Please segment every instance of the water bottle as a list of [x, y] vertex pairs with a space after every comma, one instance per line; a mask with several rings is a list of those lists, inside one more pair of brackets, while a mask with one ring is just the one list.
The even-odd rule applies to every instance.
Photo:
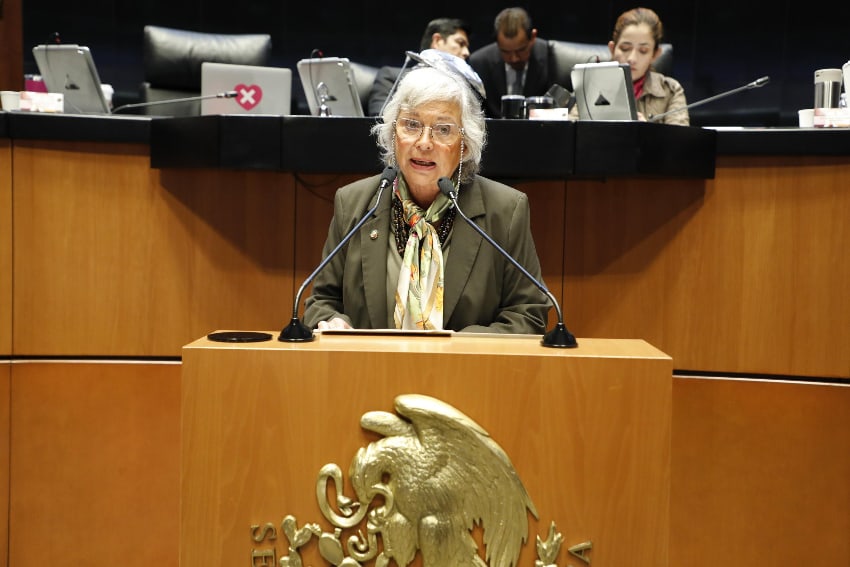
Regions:
[[845, 96], [850, 90], [850, 60], [843, 65], [842, 69], [843, 73], [844, 90]]
[[814, 94], [814, 108], [837, 108], [839, 104], [842, 76], [842, 69], [820, 69], [815, 71], [814, 80], [815, 91]]

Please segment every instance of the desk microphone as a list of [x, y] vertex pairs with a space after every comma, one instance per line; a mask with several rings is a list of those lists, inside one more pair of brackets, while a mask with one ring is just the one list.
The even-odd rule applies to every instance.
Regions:
[[745, 85], [698, 101], [678, 108], [648, 117], [648, 122], [656, 122], [661, 118], [671, 114], [695, 107], [739, 92], [745, 90], [761, 87], [769, 82], [769, 76], [764, 76]]
[[406, 52], [404, 63], [401, 68], [399, 73], [394, 81], [380, 110], [377, 116], [382, 116], [385, 109], [389, 101], [395, 92], [397, 88], [399, 82], [403, 75], [406, 68], [411, 60], [411, 54], [415, 52]]
[[315, 339], [313, 331], [298, 318], [298, 308], [302, 295], [306, 288], [318, 274], [338, 253], [361, 227], [375, 212], [379, 205], [383, 191], [394, 181], [398, 173], [398, 168], [391, 166], [387, 166], [381, 175], [375, 203], [337, 245], [305, 280], [300, 287], [295, 297], [291, 322], [280, 332], [278, 340], [285, 342], [308, 342]]
[[468, 218], [458, 205], [456, 192], [450, 179], [442, 176], [438, 181], [438, 186], [441, 192], [451, 200], [457, 212], [463, 219], [467, 223], [507, 259], [527, 278], [541, 291], [545, 294], [556, 309], [558, 321], [554, 329], [544, 334], [540, 344], [547, 347], [566, 348], [574, 348], [578, 346], [576, 339], [565, 327], [561, 309], [553, 294], [539, 281], [532, 275], [516, 260], [477, 225]]
[[233, 90], [206, 95], [202, 95], [180, 98], [129, 104], [122, 105], [112, 110], [110, 114], [116, 114], [124, 110], [132, 108], [138, 108], [169, 104], [198, 101], [206, 99], [217, 98], [234, 98], [238, 95], [237, 91]]

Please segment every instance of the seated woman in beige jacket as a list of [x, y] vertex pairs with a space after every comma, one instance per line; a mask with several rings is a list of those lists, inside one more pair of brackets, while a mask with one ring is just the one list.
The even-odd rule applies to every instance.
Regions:
[[[663, 26], [658, 16], [653, 10], [646, 8], [635, 8], [622, 13], [617, 20], [612, 35], [612, 39], [608, 44], [612, 60], [629, 65], [639, 119], [646, 121], [657, 115], [679, 109], [659, 119], [659, 123], [683, 125], [689, 125], [689, 114], [686, 108], [687, 103], [683, 88], [677, 80], [652, 70], [652, 64], [661, 53], [660, 46], [663, 34]], [[571, 117], [578, 118], [577, 108], [573, 107]]]

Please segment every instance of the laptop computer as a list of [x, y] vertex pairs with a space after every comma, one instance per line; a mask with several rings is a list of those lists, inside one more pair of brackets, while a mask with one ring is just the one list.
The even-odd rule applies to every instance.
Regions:
[[321, 115], [363, 117], [364, 113], [353, 75], [349, 59], [334, 57], [303, 59], [297, 62], [297, 68], [311, 115]]
[[637, 113], [629, 66], [614, 61], [595, 63], [581, 63], [575, 65], [570, 73], [580, 120], [617, 121], [637, 120]]
[[201, 99], [201, 115], [222, 114], [259, 114], [286, 115], [290, 114], [292, 95], [292, 72], [289, 68], [206, 62], [201, 66], [201, 96], [210, 96], [225, 92], [236, 91], [236, 96], [231, 98], [219, 97]]
[[74, 44], [40, 45], [33, 48], [33, 55], [48, 92], [64, 94], [64, 112], [75, 114], [110, 114], [109, 104], [103, 92], [102, 85], [89, 48]]

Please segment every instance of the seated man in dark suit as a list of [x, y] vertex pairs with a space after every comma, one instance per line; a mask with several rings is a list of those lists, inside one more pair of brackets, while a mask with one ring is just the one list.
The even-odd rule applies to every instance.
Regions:
[[501, 97], [507, 94], [519, 94], [525, 96], [543, 96], [553, 84], [570, 85], [569, 77], [558, 77], [558, 66], [548, 41], [537, 37], [537, 30], [533, 28], [531, 18], [524, 9], [517, 7], [503, 9], [496, 17], [494, 27], [496, 41], [477, 50], [470, 55], [469, 63], [482, 80], [487, 96], [485, 112], [488, 117], [501, 118]]
[[[462, 20], [454, 18], [439, 18], [431, 21], [426, 27], [420, 43], [420, 51], [428, 49], [435, 49], [446, 52], [466, 60], [469, 56], [469, 37], [470, 29]], [[384, 66], [379, 69], [369, 95], [367, 113], [371, 116], [378, 116], [386, 101], [393, 86], [402, 72], [402, 67]]]

